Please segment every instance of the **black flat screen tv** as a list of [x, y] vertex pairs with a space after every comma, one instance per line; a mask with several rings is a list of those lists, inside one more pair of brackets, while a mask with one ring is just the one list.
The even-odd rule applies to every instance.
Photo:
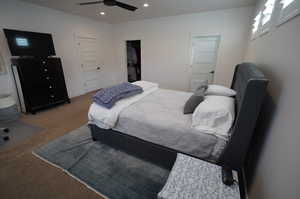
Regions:
[[7, 39], [9, 48], [12, 56], [31, 56], [46, 57], [55, 55], [55, 50], [53, 41], [52, 36], [51, 34], [22, 31], [16, 30], [4, 29], [4, 32]]

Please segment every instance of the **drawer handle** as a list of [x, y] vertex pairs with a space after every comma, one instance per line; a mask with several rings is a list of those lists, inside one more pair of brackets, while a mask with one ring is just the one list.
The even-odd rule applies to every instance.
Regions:
[[49, 86], [49, 88], [52, 88], [52, 86]]
[[49, 70], [45, 69], [43, 70], [46, 72]]
[[54, 95], [51, 95], [51, 98], [54, 98]]
[[51, 79], [49, 78], [51, 77], [46, 77], [47, 80]]
[[45, 64], [47, 62], [43, 61], [42, 63]]

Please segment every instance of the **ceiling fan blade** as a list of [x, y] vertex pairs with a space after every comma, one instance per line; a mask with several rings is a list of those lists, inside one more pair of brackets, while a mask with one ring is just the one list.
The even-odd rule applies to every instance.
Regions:
[[125, 9], [132, 11], [134, 11], [138, 9], [137, 7], [129, 5], [130, 4], [121, 3], [123, 2], [116, 1], [116, 6], [118, 6]]
[[104, 2], [102, 1], [92, 1], [94, 2], [90, 2], [78, 3], [78, 5], [86, 5], [99, 4]]

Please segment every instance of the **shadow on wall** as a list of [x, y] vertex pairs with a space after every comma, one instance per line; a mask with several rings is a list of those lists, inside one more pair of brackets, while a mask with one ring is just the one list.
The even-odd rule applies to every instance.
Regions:
[[[277, 79], [275, 74], [270, 71], [266, 71], [262, 69], [265, 75], [270, 81], [268, 89], [261, 110], [260, 114], [258, 118], [257, 123], [253, 137], [250, 145], [251, 147], [248, 153], [246, 162], [245, 166], [245, 170], [247, 185], [248, 192], [250, 192], [254, 179], [256, 175], [256, 172], [264, 146], [267, 141], [269, 136], [271, 136], [271, 127], [274, 117], [276, 114], [276, 109], [277, 107], [276, 102], [280, 96], [281, 91], [281, 87]], [[276, 92], [272, 92], [274, 88], [276, 88]]]
[[272, 123], [274, 112], [275, 114], [276, 105], [274, 102], [273, 98], [271, 97], [269, 93], [267, 93], [258, 119], [257, 121], [257, 125], [250, 145], [251, 149], [249, 151], [247, 156], [247, 160], [245, 166], [245, 170], [247, 182], [247, 187], [248, 191], [250, 191], [256, 172], [256, 170], [264, 145], [267, 140], [270, 133], [270, 127]]

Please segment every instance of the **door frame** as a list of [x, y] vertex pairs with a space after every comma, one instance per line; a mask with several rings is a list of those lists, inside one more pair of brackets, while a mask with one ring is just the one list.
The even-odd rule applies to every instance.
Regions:
[[[222, 35], [218, 33], [207, 34], [199, 33], [190, 33], [189, 36], [189, 70], [192, 70], [193, 65], [192, 62], [193, 62], [192, 55], [192, 45], [193, 37], [201, 37], [205, 38], [210, 37], [217, 37], [218, 39], [218, 44], [216, 52], [215, 57], [216, 62], [214, 70], [214, 76], [217, 69], [218, 64], [219, 52], [221, 44], [222, 39]], [[190, 81], [190, 79], [188, 80]], [[190, 84], [190, 82], [188, 83]]]
[[143, 62], [143, 52], [142, 48], [143, 44], [142, 39], [136, 39], [130, 38], [132, 39], [124, 39], [123, 42], [123, 61], [122, 65], [125, 67], [126, 75], [125, 73], [126, 77], [126, 81], [128, 81], [128, 75], [127, 58], [127, 41], [135, 41], [139, 40], [140, 41], [141, 55], [141, 79], [143, 79], [143, 68], [142, 70]]
[[[82, 38], [93, 39], [97, 42], [99, 41], [99, 39], [96, 34], [91, 33], [87, 33], [75, 32], [74, 34], [73, 32], [74, 43], [76, 51], [76, 56], [80, 58], [80, 51], [78, 45], [78, 39]], [[84, 72], [81, 66], [81, 61], [79, 61], [77, 67], [79, 69], [80, 73], [79, 77], [80, 79], [81, 84], [80, 87], [81, 87], [80, 91], [80, 95], [84, 95], [84, 94], [88, 93], [84, 88], [85, 79], [84, 78], [82, 74]]]

